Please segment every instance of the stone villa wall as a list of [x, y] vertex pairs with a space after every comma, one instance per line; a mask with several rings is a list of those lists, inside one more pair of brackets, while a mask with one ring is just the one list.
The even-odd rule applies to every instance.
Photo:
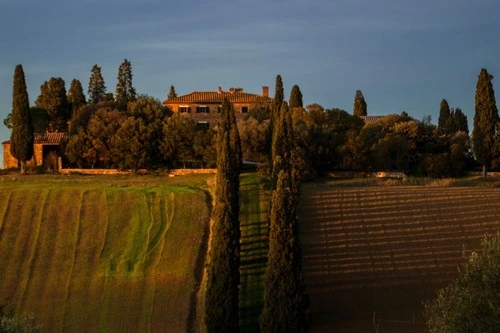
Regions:
[[[132, 170], [105, 169], [104, 169], [59, 169], [59, 173], [63, 175], [79, 174], [84, 175], [129, 175], [134, 174]], [[192, 174], [215, 174], [218, 169], [173, 169], [165, 172], [164, 174], [171, 177]], [[138, 170], [135, 174], [145, 175], [148, 174], [153, 174], [147, 170]]]

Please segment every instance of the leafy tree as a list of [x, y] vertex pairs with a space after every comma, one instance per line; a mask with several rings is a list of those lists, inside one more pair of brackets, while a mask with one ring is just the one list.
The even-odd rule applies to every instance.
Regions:
[[171, 84], [170, 89], [168, 96], [168, 99], [171, 99], [177, 97], [177, 95], [175, 91], [175, 89], [173, 85], [172, 86]]
[[356, 116], [366, 116], [367, 114], [367, 104], [361, 91], [362, 90], [357, 90], [355, 95], [353, 115]]
[[454, 134], [459, 131], [461, 131], [467, 133], [469, 132], [468, 127], [468, 123], [467, 118], [460, 108], [454, 108], [456, 109], [451, 109], [449, 118], [446, 126], [449, 134]]
[[240, 130], [240, 135], [244, 160], [251, 161], [259, 162], [261, 163], [265, 162], [266, 157], [265, 142], [265, 137], [269, 122], [269, 119], [261, 122], [251, 116], [246, 119], [239, 122], [238, 126]]
[[178, 114], [176, 114], [166, 119], [163, 128], [163, 135], [164, 139], [160, 144], [160, 150], [163, 158], [169, 166], [173, 167], [177, 161], [183, 161], [196, 160], [193, 148], [194, 143], [193, 140], [196, 130], [196, 125], [194, 120], [184, 117]]
[[67, 97], [69, 104], [70, 102], [71, 110], [71, 116], [81, 107], [86, 104], [86, 100], [85, 96], [83, 92], [83, 88], [80, 81], [74, 78], [71, 82]]
[[482, 68], [479, 75], [476, 88], [475, 101], [475, 106], [474, 125], [472, 135], [473, 148], [475, 157], [483, 166], [483, 177], [487, 177], [487, 170], [491, 163], [496, 133], [496, 126], [499, 119], [492, 82], [493, 76], [488, 73], [486, 69]]
[[47, 131], [49, 127], [50, 121], [50, 117], [46, 110], [42, 108], [36, 107], [31, 107], [30, 110], [32, 118], [34, 131], [36, 133], [43, 133]]
[[239, 176], [241, 164], [241, 147], [233, 107], [226, 97], [222, 103], [221, 120], [219, 126], [217, 143], [217, 171], [215, 201], [213, 213], [213, 229], [210, 247], [207, 281], [205, 313], [205, 323], [207, 327], [207, 332], [239, 332], [239, 308], [238, 303], [239, 295], [238, 288], [240, 277], [239, 271], [240, 257], [240, 244], [239, 203], [238, 195], [239, 187]]
[[294, 85], [292, 88], [290, 96], [289, 105], [290, 108], [294, 108], [298, 107], [302, 108], [303, 106], [303, 98], [302, 94], [298, 85]]
[[75, 132], [70, 136], [68, 142], [64, 143], [64, 154], [71, 164], [75, 164], [78, 168], [89, 167], [93, 167], [97, 161], [97, 152], [92, 147], [91, 141], [84, 128], [77, 128]]
[[56, 78], [52, 77], [49, 81], [45, 81], [42, 85], [40, 94], [34, 104], [39, 108], [46, 110], [49, 117], [49, 122], [48, 127], [51, 132], [58, 131], [65, 131], [67, 128], [67, 123], [70, 118], [71, 109], [67, 98], [64, 80], [60, 77]]
[[106, 88], [104, 80], [102, 76], [101, 69], [96, 63], [91, 70], [91, 75], [89, 81], [88, 94], [90, 103], [96, 104], [105, 98]]
[[450, 115], [450, 108], [448, 103], [446, 99], [441, 100], [440, 108], [440, 112], [438, 120], [438, 128], [445, 132], [447, 132], [447, 126], [449, 121]]
[[86, 131], [89, 122], [92, 115], [100, 108], [95, 104], [86, 104], [75, 111], [69, 123], [70, 123], [69, 134], [72, 135], [78, 132], [79, 129]]
[[21, 174], [26, 174], [26, 161], [28, 161], [32, 158], [34, 151], [34, 132], [29, 103], [29, 99], [27, 91], [24, 73], [22, 65], [17, 65], [15, 68], [13, 84], [13, 90], [12, 125], [12, 129], [10, 141], [10, 152], [20, 163]]
[[129, 103], [127, 111], [128, 116], [122, 123], [116, 134], [111, 138], [111, 154], [114, 164], [121, 168], [129, 168], [135, 170], [142, 168], [150, 169], [159, 167], [161, 163], [161, 155], [158, 143], [164, 141], [163, 136], [163, 124], [168, 113], [160, 102], [150, 97], [145, 97]]
[[126, 107], [127, 103], [136, 100], [136, 93], [135, 89], [132, 84], [132, 69], [131, 64], [126, 58], [122, 63], [119, 68], [116, 88], [115, 97], [116, 102], [121, 106]]
[[102, 108], [95, 112], [90, 119], [87, 128], [87, 133], [89, 141], [91, 145], [86, 154], [94, 163], [98, 162], [107, 168], [112, 166], [111, 154], [112, 142], [113, 137], [117, 132], [121, 125], [121, 124], [125, 117], [123, 113], [116, 109]]
[[470, 254], [466, 263], [459, 271], [459, 276], [448, 286], [438, 291], [436, 299], [429, 301], [425, 304], [425, 314], [427, 318], [427, 325], [431, 333], [456, 333], [467, 332], [488, 333], [500, 332], [500, 285], [498, 277], [500, 276], [500, 239], [497, 233], [497, 237], [483, 238], [481, 249]]
[[202, 161], [202, 167], [216, 167], [217, 161], [217, 131], [212, 128], [203, 128], [197, 127], [193, 139], [193, 149], [196, 162], [197, 161]]

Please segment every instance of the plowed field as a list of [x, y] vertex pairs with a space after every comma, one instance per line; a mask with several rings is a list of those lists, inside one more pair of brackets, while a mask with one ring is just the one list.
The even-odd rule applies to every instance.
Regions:
[[422, 316], [422, 301], [434, 297], [436, 289], [449, 283], [457, 274], [457, 266], [464, 262], [463, 253], [476, 249], [485, 233], [494, 234], [500, 229], [500, 189], [436, 187], [343, 187], [312, 186], [304, 188], [299, 212], [302, 236], [304, 261], [304, 274], [307, 290], [310, 295], [313, 320], [312, 332], [332, 332], [343, 333], [366, 332], [426, 332]]

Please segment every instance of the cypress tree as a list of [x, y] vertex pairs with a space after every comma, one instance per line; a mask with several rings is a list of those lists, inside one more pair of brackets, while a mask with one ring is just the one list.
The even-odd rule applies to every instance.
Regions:
[[86, 104], [86, 100], [85, 96], [83, 92], [83, 88], [80, 81], [74, 78], [71, 82], [67, 97], [69, 104], [70, 102], [71, 108], [71, 118], [77, 109]]
[[59, 77], [56, 78], [52, 77], [49, 81], [45, 81], [41, 87], [41, 92], [35, 103], [37, 107], [45, 110], [49, 117], [49, 127], [50, 131], [65, 131], [67, 128], [67, 123], [70, 118], [71, 111], [71, 107], [68, 101], [65, 86], [65, 81]]
[[168, 99], [171, 99], [177, 97], [177, 95], [175, 91], [175, 89], [173, 85], [172, 86], [171, 84], [170, 89], [168, 96]]
[[89, 102], [93, 104], [96, 104], [105, 98], [106, 88], [104, 80], [102, 76], [101, 69], [96, 63], [91, 70], [91, 76], [89, 80], [89, 86], [88, 90]]
[[476, 88], [475, 99], [475, 105], [474, 126], [472, 134], [473, 149], [475, 157], [483, 166], [483, 177], [487, 177], [487, 171], [493, 156], [493, 148], [495, 143], [496, 129], [495, 131], [499, 118], [492, 82], [493, 76], [489, 74], [484, 67], [479, 74]]
[[367, 114], [367, 104], [361, 91], [362, 90], [357, 90], [355, 95], [353, 115], [358, 116], [366, 116]]
[[284, 101], [284, 92], [282, 79], [280, 75], [277, 75], [276, 79], [275, 88], [275, 92], [272, 109], [271, 111], [269, 125], [268, 129], [266, 133], [266, 151], [268, 152], [268, 156], [271, 174], [273, 173], [272, 168], [273, 168], [274, 158], [272, 150], [273, 142], [274, 131], [275, 123], [278, 121], [280, 109], [283, 101]]
[[290, 95], [289, 106], [290, 108], [303, 107], [303, 97], [300, 89], [298, 85], [294, 85], [292, 88]]
[[271, 113], [272, 122], [278, 118], [278, 116], [282, 103], [284, 100], [284, 90], [281, 75], [277, 75], [276, 80], [275, 86], [274, 105], [272, 115]]
[[136, 93], [135, 89], [132, 84], [132, 67], [130, 62], [126, 58], [122, 63], [119, 68], [116, 87], [115, 100], [118, 104], [126, 107], [127, 103], [136, 99]]
[[34, 132], [29, 103], [29, 99], [27, 91], [24, 73], [22, 65], [17, 65], [14, 72], [13, 93], [12, 122], [12, 129], [10, 141], [10, 151], [12, 155], [19, 160], [22, 174], [26, 174], [26, 161], [29, 161], [33, 157]]
[[307, 311], [307, 297], [302, 275], [301, 256], [301, 249], [296, 209], [299, 197], [299, 180], [294, 165], [294, 149], [292, 120], [287, 103], [283, 101], [273, 132], [272, 148], [273, 154], [273, 172], [272, 177], [275, 184], [271, 200], [271, 210], [269, 226], [269, 245], [268, 260], [264, 280], [264, 302], [260, 320], [260, 326], [261, 332], [305, 332], [308, 324]]
[[239, 178], [241, 162], [241, 146], [232, 104], [225, 97], [221, 110], [221, 120], [218, 131], [217, 154], [217, 169], [215, 203], [213, 214], [213, 222], [209, 258], [209, 264], [207, 270], [207, 281], [205, 313], [205, 324], [209, 333], [239, 332], [239, 294], [238, 289], [240, 277], [239, 269], [240, 259], [240, 235], [239, 212]]
[[303, 281], [301, 262], [301, 251], [298, 232], [298, 223], [296, 215], [297, 193], [293, 193], [295, 187], [289, 170], [280, 170], [276, 188], [273, 192], [271, 200], [271, 207], [268, 261], [264, 279], [264, 303], [260, 319], [260, 328], [263, 333], [270, 332], [305, 332], [308, 326], [307, 309], [307, 298]]
[[446, 99], [441, 100], [440, 108], [440, 112], [438, 122], [438, 128], [442, 130], [443, 132], [447, 132], [447, 126], [450, 116], [451, 113], [449, 105]]
[[273, 163], [271, 177], [273, 185], [275, 185], [278, 173], [282, 168], [281, 164], [289, 161], [291, 151], [295, 148], [292, 143], [292, 128], [291, 115], [288, 106], [286, 102], [282, 102], [280, 110], [278, 114], [279, 117], [276, 119], [272, 134], [272, 139], [271, 154]]

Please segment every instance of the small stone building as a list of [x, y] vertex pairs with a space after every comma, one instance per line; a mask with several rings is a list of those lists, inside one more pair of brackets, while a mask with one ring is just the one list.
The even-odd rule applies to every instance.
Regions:
[[[61, 141], [67, 137], [67, 133], [47, 133], [49, 132], [41, 134], [35, 133], [34, 142], [34, 155], [31, 161], [28, 162], [28, 166], [33, 166], [35, 167], [44, 165], [47, 158], [55, 153], [55, 154], [59, 155]], [[3, 147], [3, 169], [15, 168], [19, 168], [19, 163], [17, 159], [11, 155], [10, 150], [10, 141], [6, 141], [2, 143]]]
[[244, 92], [242, 88], [232, 88], [228, 91], [223, 91], [220, 86], [217, 91], [205, 91], [203, 92], [197, 91], [181, 96], [169, 98], [163, 102], [164, 106], [169, 107], [174, 113], [178, 113], [186, 117], [190, 117], [196, 121], [199, 126], [205, 126], [209, 127], [217, 125], [220, 118], [221, 104], [226, 96], [233, 105], [237, 120], [243, 118], [249, 111], [253, 104], [258, 103], [272, 103], [272, 99], [269, 96], [269, 90], [268, 86], [262, 86], [262, 95], [248, 93]]

